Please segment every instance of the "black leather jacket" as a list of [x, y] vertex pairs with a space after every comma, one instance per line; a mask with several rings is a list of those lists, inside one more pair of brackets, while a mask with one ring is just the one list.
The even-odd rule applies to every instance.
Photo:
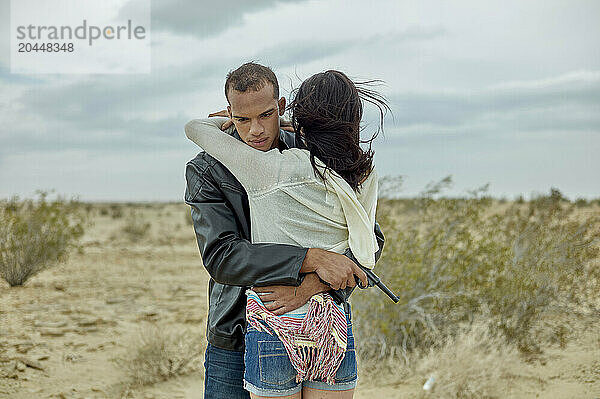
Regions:
[[[299, 285], [301, 281], [300, 270], [308, 249], [285, 244], [251, 243], [249, 206], [246, 191], [230, 171], [207, 153], [202, 152], [186, 164], [186, 180], [185, 201], [191, 208], [191, 213], [198, 244], [204, 265], [210, 276], [209, 287], [209, 310], [207, 326], [207, 338], [209, 343], [220, 348], [240, 351], [244, 350], [246, 288], [250, 286], [281, 285]], [[296, 147], [295, 134], [281, 130], [280, 135], [280, 149]], [[376, 260], [380, 256], [384, 238], [377, 224], [376, 231], [380, 249], [376, 256]], [[232, 136], [241, 139], [235, 130]], [[349, 296], [352, 290], [346, 290], [345, 297]]]

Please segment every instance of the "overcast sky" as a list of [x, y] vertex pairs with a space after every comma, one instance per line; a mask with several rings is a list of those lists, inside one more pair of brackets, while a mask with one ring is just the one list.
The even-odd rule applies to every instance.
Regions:
[[[223, 88], [226, 72], [251, 59], [271, 66], [277, 74], [285, 96], [304, 79], [326, 69], [340, 69], [356, 79], [384, 79], [381, 91], [389, 100], [394, 116], [386, 119], [385, 134], [375, 141], [376, 163], [380, 175], [405, 175], [402, 195], [415, 195], [429, 182], [451, 174], [456, 184], [449, 194], [464, 194], [467, 190], [489, 183], [491, 195], [512, 197], [545, 192], [555, 186], [571, 198], [600, 196], [600, 2], [595, 0], [495, 1], [341, 1], [199, 1], [165, 0], [152, 2], [152, 74], [126, 75], [18, 75], [10, 73], [10, 1], [0, 0], [0, 197], [32, 195], [36, 189], [51, 189], [86, 200], [169, 201], [183, 200], [185, 163], [199, 151], [184, 135], [183, 126], [189, 120], [226, 107]], [[376, 122], [371, 111], [365, 121], [365, 134], [372, 132]]]

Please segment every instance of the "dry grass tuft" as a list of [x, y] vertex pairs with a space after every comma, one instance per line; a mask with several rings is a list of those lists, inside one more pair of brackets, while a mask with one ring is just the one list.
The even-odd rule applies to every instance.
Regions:
[[142, 216], [135, 212], [133, 212], [126, 218], [125, 223], [121, 231], [125, 238], [131, 242], [135, 242], [143, 239], [147, 237], [149, 233], [151, 227], [151, 223], [144, 220]]
[[506, 396], [510, 387], [510, 367], [520, 363], [518, 351], [514, 346], [505, 344], [502, 337], [491, 335], [489, 326], [482, 322], [476, 322], [469, 329], [462, 332], [453, 337], [448, 337], [437, 347], [429, 351], [415, 362], [413, 378], [418, 378], [421, 385], [432, 375], [435, 379], [430, 396], [443, 399], [459, 399], [501, 398]]
[[187, 330], [179, 331], [151, 325], [140, 329], [131, 340], [130, 351], [114, 361], [122, 368], [130, 380], [129, 386], [133, 387], [153, 384], [176, 376], [188, 374], [202, 370], [201, 358], [205, 348], [204, 337], [200, 334], [195, 334]]

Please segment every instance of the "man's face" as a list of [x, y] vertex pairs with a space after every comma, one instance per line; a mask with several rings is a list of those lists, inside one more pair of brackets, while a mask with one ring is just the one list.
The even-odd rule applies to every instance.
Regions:
[[267, 151], [278, 146], [279, 142], [279, 131], [280, 127], [279, 118], [285, 112], [285, 98], [273, 99], [274, 89], [272, 84], [268, 83], [258, 91], [250, 90], [242, 93], [231, 88], [228, 93], [229, 102], [228, 111], [242, 140], [249, 145], [256, 149], [263, 151]]

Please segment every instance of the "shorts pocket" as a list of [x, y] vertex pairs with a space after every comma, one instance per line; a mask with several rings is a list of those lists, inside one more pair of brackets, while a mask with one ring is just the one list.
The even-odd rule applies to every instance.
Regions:
[[347, 346], [347, 350], [338, 370], [335, 376], [335, 382], [338, 383], [351, 382], [357, 378], [357, 362], [353, 336], [348, 336]]
[[259, 361], [259, 370], [261, 382], [274, 385], [280, 385], [289, 383], [295, 381], [296, 376], [296, 372], [290, 361], [284, 346], [281, 342], [275, 341], [258, 341]]

